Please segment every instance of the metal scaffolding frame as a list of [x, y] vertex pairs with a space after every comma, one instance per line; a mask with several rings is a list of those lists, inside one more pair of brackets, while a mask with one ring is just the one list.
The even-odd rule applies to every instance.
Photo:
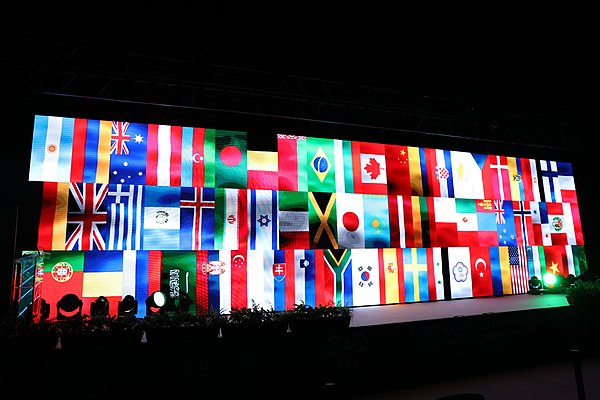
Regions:
[[0, 66], [5, 71], [0, 77], [0, 86], [10, 92], [16, 93], [98, 100], [109, 102], [143, 104], [216, 111], [341, 124], [387, 130], [419, 133], [490, 142], [512, 143], [529, 146], [575, 150], [590, 148], [592, 140], [583, 135], [572, 135], [587, 129], [579, 121], [550, 112], [533, 112], [509, 105], [495, 105], [475, 104], [464, 98], [442, 98], [397, 91], [390, 89], [351, 84], [262, 70], [210, 63], [192, 57], [170, 57], [116, 49], [108, 52], [89, 45], [40, 40], [20, 41], [0, 58]]

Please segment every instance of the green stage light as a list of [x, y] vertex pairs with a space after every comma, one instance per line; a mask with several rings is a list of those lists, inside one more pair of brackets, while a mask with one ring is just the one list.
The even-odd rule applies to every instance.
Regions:
[[549, 288], [553, 288], [557, 280], [556, 276], [554, 274], [550, 273], [546, 273], [543, 277], [544, 284]]

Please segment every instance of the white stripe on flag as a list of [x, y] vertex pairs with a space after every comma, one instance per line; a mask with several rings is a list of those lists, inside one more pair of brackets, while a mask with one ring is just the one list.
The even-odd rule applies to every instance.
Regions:
[[539, 183], [537, 170], [536, 163], [535, 159], [529, 159], [531, 174], [531, 179], [533, 191], [534, 201], [539, 202], [541, 201], [541, 197], [539, 189], [539, 185], [537, 183], [538, 181]]
[[[239, 225], [238, 222], [239, 213], [238, 206], [238, 201], [239, 193], [238, 189], [231, 189], [228, 188], [224, 189], [225, 201], [225, 213], [223, 235], [223, 241], [222, 248], [225, 249], [235, 250], [239, 249], [238, 236]], [[236, 220], [231, 223], [229, 221], [228, 216], [234, 216]]]
[[[446, 168], [446, 162], [444, 154], [444, 150], [438, 149], [435, 150], [435, 155], [436, 159], [435, 166]], [[448, 179], [438, 179], [438, 180], [440, 187], [440, 193], [441, 197], [449, 197], [448, 194]]]
[[531, 246], [532, 252], [532, 256], [534, 264], [534, 275], [540, 279], [542, 279], [541, 265], [540, 261], [539, 252], [539, 247], [537, 246]]
[[251, 306], [253, 301], [258, 304], [264, 303], [264, 283], [263, 250], [247, 250], [247, 293], [249, 306]]
[[156, 175], [157, 175], [157, 186], [170, 186], [170, 174], [171, 166], [170, 162], [171, 154], [171, 142], [170, 138], [171, 134], [171, 127], [167, 125], [159, 125], [158, 130], [158, 159]]
[[566, 222], [565, 226], [568, 243], [570, 245], [576, 245], [576, 239], [574, 225], [572, 210], [570, 203], [563, 203], [563, 215]]
[[336, 189], [336, 193], [346, 193], [345, 182], [345, 170], [344, 166], [343, 145], [343, 141], [338, 139], [334, 139], [334, 163], [335, 167]]
[[[43, 181], [57, 181], [66, 182], [70, 181], [70, 169], [63, 165], [65, 160], [70, 160], [72, 148], [65, 145], [72, 144], [72, 138], [68, 138], [72, 132], [63, 132], [67, 127], [66, 123], [63, 127], [63, 118], [50, 116], [47, 121], [47, 129], [43, 163], [41, 172]], [[50, 146], [54, 146], [54, 151], [49, 151]], [[67, 137], [68, 141], [62, 138]]]
[[370, 305], [380, 305], [379, 267], [378, 262], [378, 249], [375, 248], [371, 249], [352, 249], [352, 266], [353, 306]]
[[573, 274], [571, 275], [577, 276], [575, 270], [575, 266], [574, 262], [573, 251], [572, 253], [573, 247], [570, 245], [565, 245], [566, 254], [568, 267], [568, 274]]
[[436, 300], [444, 300], [444, 284], [443, 273], [441, 252], [441, 248], [437, 247], [432, 249], [433, 255], [434, 270], [434, 274], [436, 293]]
[[399, 195], [397, 197], [397, 203], [398, 219], [399, 225], [400, 243], [400, 247], [402, 248], [406, 248], [406, 237], [405, 220], [403, 204], [403, 196]]
[[294, 250], [294, 260], [295, 282], [295, 295], [294, 304], [299, 304], [306, 303], [306, 298], [305, 287], [306, 283], [305, 268], [300, 268], [300, 260], [305, 259], [305, 250]]
[[511, 274], [512, 288], [513, 294], [522, 294], [528, 292], [528, 286], [529, 276], [528, 272], [527, 259], [526, 248], [523, 246], [518, 246], [518, 264], [514, 265], [511, 265]]
[[232, 266], [231, 261], [231, 251], [227, 250], [219, 250], [219, 260], [225, 262], [226, 266], [225, 270], [222, 274], [218, 275], [219, 279], [219, 285], [220, 307], [228, 312], [231, 310], [231, 292], [232, 288], [231, 283], [231, 270]]
[[274, 296], [274, 277], [272, 271], [274, 260], [274, 250], [264, 249], [266, 250], [262, 250], [263, 260], [263, 280], [263, 299], [260, 304], [263, 308], [268, 309], [274, 309], [275, 305]]
[[135, 250], [123, 250], [123, 261], [122, 284], [122, 296], [131, 295], [136, 298], [136, 255], [137, 254]]

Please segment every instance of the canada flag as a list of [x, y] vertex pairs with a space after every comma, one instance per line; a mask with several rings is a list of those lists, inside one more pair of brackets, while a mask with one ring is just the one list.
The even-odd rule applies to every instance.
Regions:
[[360, 142], [352, 142], [352, 149], [353, 171], [355, 193], [372, 194], [387, 194], [387, 173], [385, 151], [385, 145]]

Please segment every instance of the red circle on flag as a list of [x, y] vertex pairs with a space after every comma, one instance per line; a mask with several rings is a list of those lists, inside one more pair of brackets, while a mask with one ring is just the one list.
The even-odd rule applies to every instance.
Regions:
[[359, 226], [359, 221], [360, 223], [358, 216], [353, 212], [345, 212], [342, 219], [343, 222], [343, 226], [349, 231], [355, 231], [357, 230]]
[[241, 163], [242, 158], [242, 154], [239, 148], [235, 146], [226, 146], [221, 150], [220, 155], [221, 162], [227, 166], [235, 166]]

